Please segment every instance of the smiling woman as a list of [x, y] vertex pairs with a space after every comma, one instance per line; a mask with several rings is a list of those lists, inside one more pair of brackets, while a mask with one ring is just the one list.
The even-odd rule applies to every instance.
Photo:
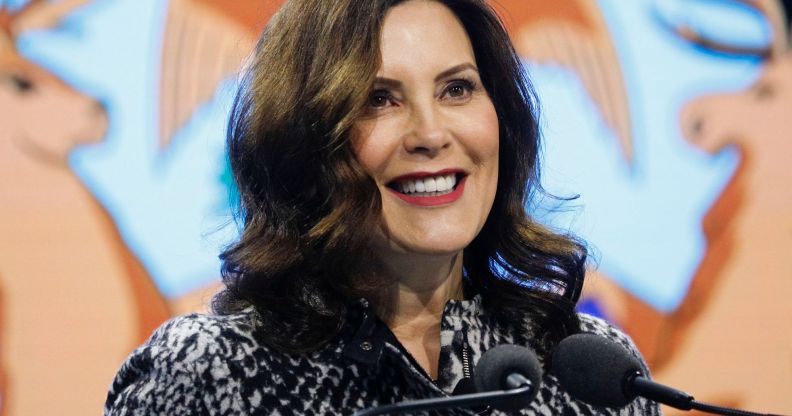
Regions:
[[[617, 340], [640, 357], [627, 337], [603, 322], [574, 312], [584, 275], [585, 246], [568, 236], [554, 234], [534, 221], [524, 208], [538, 188], [538, 135], [532, 93], [507, 34], [494, 12], [481, 0], [288, 0], [263, 33], [237, 100], [229, 128], [228, 151], [240, 195], [241, 238], [222, 254], [225, 289], [214, 299], [215, 314], [180, 317], [167, 323], [123, 365], [108, 395], [106, 414], [337, 414], [410, 399], [441, 397], [470, 390], [472, 369], [484, 352], [498, 344], [518, 344], [535, 349], [544, 363], [555, 345], [568, 334], [591, 331]], [[543, 380], [541, 395], [523, 414], [600, 414], [612, 412], [576, 401], [550, 375]], [[658, 408], [638, 399], [615, 414], [656, 414]]]
[[[464, 29], [451, 11], [438, 2], [412, 2], [393, 8], [385, 20], [380, 41], [381, 63], [364, 117], [356, 123], [352, 141], [357, 159], [376, 184], [382, 197], [382, 228], [397, 251], [455, 255], [468, 246], [482, 228], [493, 204], [498, 178], [499, 123], [493, 103], [482, 84], [471, 44]], [[382, 252], [377, 256], [386, 262], [393, 257]], [[422, 281], [436, 285], [432, 278], [422, 277]]]
[[[499, 126], [495, 108], [481, 82], [471, 44], [463, 27], [453, 13], [441, 3], [420, 1], [402, 4], [390, 10], [385, 19], [380, 40], [381, 63], [364, 116], [356, 123], [352, 133], [352, 143], [357, 160], [376, 184], [381, 198], [381, 221], [373, 239], [373, 259], [378, 263], [384, 292], [377, 297], [380, 314], [399, 340], [433, 378], [437, 377], [437, 360], [439, 353], [439, 322], [443, 307], [450, 297], [461, 298], [463, 251], [473, 240], [485, 224], [494, 200], [498, 179]], [[388, 304], [383, 304], [383, 294], [387, 294]]]

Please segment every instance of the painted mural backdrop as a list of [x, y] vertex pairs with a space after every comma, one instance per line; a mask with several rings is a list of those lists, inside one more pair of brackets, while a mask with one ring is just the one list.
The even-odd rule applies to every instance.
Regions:
[[[544, 138], [544, 183], [551, 194], [571, 201], [548, 197], [527, 208], [553, 226], [579, 234], [591, 243], [594, 258], [581, 308], [609, 319], [630, 333], [650, 362], [657, 379], [694, 393], [699, 400], [775, 413], [792, 412], [792, 187], [790, 119], [792, 112], [792, 55], [789, 36], [792, 5], [788, 0], [495, 0], [541, 99]], [[223, 151], [224, 128], [240, 69], [258, 34], [281, 1], [161, 0], [21, 0], [0, 2], [0, 416], [99, 414], [110, 380], [123, 358], [166, 318], [203, 309], [218, 283], [218, 251], [237, 234], [230, 207], [234, 192]]]

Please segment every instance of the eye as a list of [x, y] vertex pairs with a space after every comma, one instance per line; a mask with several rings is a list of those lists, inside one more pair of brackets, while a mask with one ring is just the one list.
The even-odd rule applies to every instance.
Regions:
[[753, 95], [755, 99], [762, 101], [774, 98], [775, 92], [775, 88], [771, 83], [763, 82], [764, 83], [757, 84], [752, 90]]
[[467, 89], [462, 85], [454, 85], [449, 88], [448, 92], [449, 96], [454, 97], [459, 97], [464, 95], [467, 91]]
[[443, 93], [444, 97], [456, 100], [464, 99], [468, 98], [475, 89], [475, 85], [472, 81], [463, 79], [459, 79], [450, 82]]
[[393, 98], [391, 94], [386, 90], [376, 90], [370, 94], [368, 105], [372, 108], [383, 108], [387, 106], [393, 102]]
[[17, 74], [13, 74], [8, 77], [10, 81], [16, 92], [22, 94], [27, 93], [33, 90], [34, 86], [33, 82], [26, 78]]

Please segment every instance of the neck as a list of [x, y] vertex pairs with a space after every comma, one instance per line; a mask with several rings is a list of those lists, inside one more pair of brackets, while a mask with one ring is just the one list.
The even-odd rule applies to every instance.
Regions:
[[432, 256], [408, 254], [389, 255], [386, 259], [380, 259], [381, 277], [392, 283], [383, 288], [374, 299], [378, 314], [388, 326], [396, 337], [432, 379], [437, 378], [440, 347], [440, 330], [443, 310], [449, 299], [462, 299], [462, 252], [445, 256]]
[[0, 137], [0, 211], [14, 207], [26, 207], [37, 206], [61, 212], [69, 212], [77, 207], [69, 201], [75, 194], [82, 195], [83, 189], [82, 184], [70, 169], [66, 157], [60, 159], [36, 152], [35, 150], [7, 136]]
[[35, 143], [6, 135], [0, 138], [0, 170], [4, 174], [10, 175], [10, 177], [17, 177], [20, 175], [27, 175], [31, 172], [56, 172], [60, 174], [69, 172], [68, 154], [60, 154], [37, 145]]
[[406, 254], [393, 256], [381, 261], [381, 272], [386, 281], [392, 283], [384, 287], [375, 298], [378, 314], [393, 331], [403, 327], [413, 327], [418, 333], [430, 326], [439, 325], [444, 307], [450, 299], [462, 299], [462, 252], [444, 256], [434, 256]]

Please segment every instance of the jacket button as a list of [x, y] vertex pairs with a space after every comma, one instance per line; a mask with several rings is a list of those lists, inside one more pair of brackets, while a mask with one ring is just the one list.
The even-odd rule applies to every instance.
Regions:
[[365, 341], [360, 344], [360, 348], [365, 351], [370, 351], [373, 349], [373, 345], [368, 341]]

